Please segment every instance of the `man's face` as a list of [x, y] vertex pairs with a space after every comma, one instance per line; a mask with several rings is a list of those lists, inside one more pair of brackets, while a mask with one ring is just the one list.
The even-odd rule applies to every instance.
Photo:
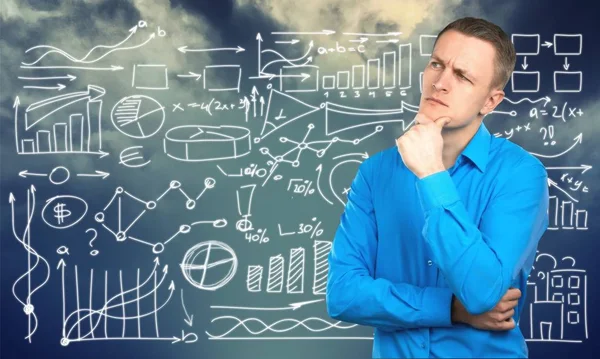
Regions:
[[[495, 67], [494, 61], [495, 53], [494, 47], [487, 42], [473, 37], [469, 37], [450, 29], [438, 39], [429, 62], [424, 70], [423, 79], [423, 89], [420, 102], [420, 112], [434, 120], [447, 115], [452, 119], [444, 128], [459, 128], [469, 125], [480, 112], [484, 114], [492, 110], [503, 97], [504, 93], [500, 90], [489, 88], [493, 79]], [[429, 98], [436, 98], [445, 104], [437, 103]]]

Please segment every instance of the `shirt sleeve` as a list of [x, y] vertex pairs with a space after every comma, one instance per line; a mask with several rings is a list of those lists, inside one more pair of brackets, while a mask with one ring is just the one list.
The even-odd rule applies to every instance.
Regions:
[[348, 194], [347, 202], [332, 244], [332, 248], [328, 256], [329, 268], [327, 283], [326, 300], [328, 314], [333, 318], [347, 322], [376, 327], [382, 330], [390, 331], [422, 327], [433, 327], [452, 326], [451, 317], [451, 307], [452, 293], [450, 288], [420, 287], [406, 283], [394, 283], [383, 278], [374, 279], [374, 270], [377, 246], [377, 229], [368, 180], [368, 160], [361, 164]]
[[494, 308], [519, 274], [529, 256], [534, 255], [539, 241], [548, 226], [548, 192], [547, 173], [541, 162], [520, 160], [508, 176], [500, 179], [498, 186], [483, 213], [479, 225], [473, 222], [463, 203], [448, 171], [441, 171], [425, 177], [416, 182], [416, 186], [425, 216], [425, 223], [422, 233], [433, 254], [436, 264], [444, 275], [450, 288], [469, 313], [476, 315], [486, 312]]

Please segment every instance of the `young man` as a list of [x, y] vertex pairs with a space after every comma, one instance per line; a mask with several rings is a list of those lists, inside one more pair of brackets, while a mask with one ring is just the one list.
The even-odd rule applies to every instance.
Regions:
[[413, 127], [396, 140], [396, 145], [373, 156], [362, 163], [354, 180], [329, 255], [329, 274], [327, 286], [327, 310], [331, 317], [339, 320], [375, 327], [372, 357], [528, 357], [528, 348], [517, 323], [525, 301], [526, 284], [541, 236], [548, 227], [548, 196], [547, 173], [542, 163], [519, 146], [505, 139], [493, 137], [482, 122], [484, 116], [492, 111], [504, 98], [503, 90], [510, 77], [516, 61], [515, 50], [507, 34], [499, 27], [483, 19], [463, 18], [450, 24], [438, 35], [430, 61], [424, 71], [420, 108]]

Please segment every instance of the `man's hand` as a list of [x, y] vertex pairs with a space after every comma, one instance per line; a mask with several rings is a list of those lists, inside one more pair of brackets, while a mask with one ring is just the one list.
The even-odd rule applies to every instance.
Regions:
[[509, 288], [497, 305], [491, 310], [479, 315], [472, 315], [468, 313], [461, 302], [457, 298], [453, 296], [452, 305], [452, 321], [466, 323], [478, 329], [485, 330], [501, 331], [510, 330], [514, 328], [516, 324], [512, 317], [515, 313], [514, 308], [517, 306], [518, 300], [521, 296], [521, 291], [516, 288]]
[[443, 127], [450, 121], [450, 117], [441, 117], [435, 121], [419, 112], [415, 118], [415, 124], [406, 132], [396, 140], [398, 150], [405, 165], [420, 179], [434, 173], [445, 170], [442, 158], [443, 140], [441, 133]]

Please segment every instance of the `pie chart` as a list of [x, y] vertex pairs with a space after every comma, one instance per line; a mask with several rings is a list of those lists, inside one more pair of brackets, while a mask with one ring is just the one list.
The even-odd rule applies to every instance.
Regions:
[[180, 266], [184, 276], [189, 283], [200, 289], [214, 291], [220, 288], [226, 284], [232, 279], [236, 272], [237, 266], [237, 258], [232, 248], [223, 242], [215, 241], [205, 241], [197, 244], [187, 251]]
[[150, 137], [157, 133], [161, 128], [165, 119], [165, 114], [164, 107], [154, 99], [150, 97], [142, 95], [134, 95], [123, 98], [115, 104], [111, 112], [111, 119], [116, 129], [129, 137], [141, 139]]

